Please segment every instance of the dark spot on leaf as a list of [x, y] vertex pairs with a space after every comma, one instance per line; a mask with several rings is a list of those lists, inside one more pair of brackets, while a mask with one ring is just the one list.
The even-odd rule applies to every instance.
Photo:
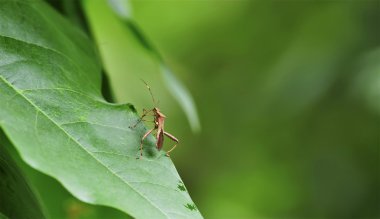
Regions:
[[186, 191], [186, 189], [183, 183], [184, 182], [179, 181], [179, 185], [178, 183], [177, 188], [181, 191]]
[[196, 211], [197, 210], [197, 206], [196, 208], [195, 204], [186, 203], [188, 204], [184, 205], [185, 207], [192, 211]]
[[186, 191], [186, 187], [185, 189], [184, 185], [180, 185], [179, 183], [178, 188], [179, 189], [182, 191]]
[[156, 152], [155, 152], [153, 147], [148, 148], [150, 147], [148, 147], [145, 151], [146, 151], [146, 156], [150, 157], [154, 157], [156, 154]]

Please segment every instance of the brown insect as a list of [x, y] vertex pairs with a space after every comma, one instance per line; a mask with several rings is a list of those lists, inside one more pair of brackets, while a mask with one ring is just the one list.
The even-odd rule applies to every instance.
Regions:
[[[140, 158], [142, 157], [143, 143], [144, 139], [150, 134], [154, 131], [156, 130], [156, 140], [157, 138], [156, 146], [158, 150], [161, 150], [163, 146], [164, 140], [164, 136], [166, 136], [176, 143], [175, 144], [170, 150], [166, 152], [166, 156], [170, 157], [169, 153], [175, 149], [179, 142], [179, 140], [171, 134], [167, 132], [165, 132], [164, 128], [164, 124], [166, 116], [162, 113], [160, 112], [159, 108], [155, 106], [153, 109], [149, 110], [143, 109], [143, 115], [141, 116], [139, 121], [133, 126], [135, 127], [139, 122], [144, 121], [144, 117], [149, 116], [149, 115], [154, 117], [153, 124], [154, 122], [154, 127], [146, 132], [143, 136], [141, 140], [140, 147]], [[149, 91], [152, 98], [154, 104], [156, 105], [156, 102], [153, 96], [153, 94], [148, 84], [144, 81], [143, 81], [147, 87]]]

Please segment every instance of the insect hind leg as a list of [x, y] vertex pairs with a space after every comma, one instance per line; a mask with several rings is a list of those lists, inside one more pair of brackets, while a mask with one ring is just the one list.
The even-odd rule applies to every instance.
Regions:
[[171, 152], [176, 148], [179, 143], [179, 140], [171, 134], [167, 132], [164, 132], [164, 136], [165, 135], [173, 141], [176, 142], [174, 146], [168, 151], [166, 152], [166, 156], [169, 157], [170, 157], [170, 152]]

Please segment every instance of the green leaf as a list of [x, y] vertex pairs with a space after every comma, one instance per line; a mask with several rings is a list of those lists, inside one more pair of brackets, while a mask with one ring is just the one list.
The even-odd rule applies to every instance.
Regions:
[[33, 191], [38, 194], [39, 202], [43, 207], [44, 212], [47, 218], [56, 219], [66, 219], [75, 217], [75, 219], [101, 219], [105, 218], [120, 219], [129, 219], [130, 217], [123, 212], [117, 210], [109, 207], [89, 204], [81, 202], [70, 194], [58, 181], [53, 178], [41, 173], [27, 165], [21, 158], [10, 141], [6, 137], [3, 131], [0, 128], [0, 146], [4, 146], [15, 164], [21, 171], [27, 180], [29, 185], [33, 185]]
[[44, 214], [39, 204], [38, 200], [33, 192], [24, 176], [5, 148], [3, 142], [0, 142], [0, 219], [8, 218], [4, 215], [7, 215], [11, 218], [34, 219], [38, 218], [39, 219], [45, 218]]
[[7, 217], [1, 213], [0, 214], [0, 219], [8, 219], [8, 217]]
[[87, 37], [41, 1], [1, 1], [0, 17], [0, 124], [6, 134], [20, 153], [21, 157], [31, 166], [57, 179], [74, 195], [85, 202], [109, 206], [119, 209], [137, 218], [203, 218], [197, 209], [187, 207], [194, 205], [186, 190], [179, 189], [183, 184], [171, 160], [155, 148], [155, 139], [150, 135], [144, 143], [144, 156], [138, 160], [140, 141], [147, 129], [141, 122], [134, 128], [129, 128], [139, 120], [132, 104], [112, 104], [105, 101], [100, 93], [101, 81], [100, 67], [93, 48]]
[[[139, 43], [141, 48], [143, 48], [153, 57], [159, 62], [159, 71], [162, 79], [166, 87], [170, 93], [179, 104], [186, 115], [191, 127], [194, 132], [199, 132], [201, 128], [200, 122], [195, 102], [187, 88], [185, 86], [173, 73], [171, 69], [165, 62], [158, 49], [155, 48], [151, 42], [139, 27], [132, 17], [132, 10], [127, 0], [108, 0], [109, 5], [124, 24], [124, 28], [127, 29], [134, 39]], [[83, 1], [84, 8], [87, 14], [88, 20], [91, 22], [96, 22], [96, 20], [93, 7], [103, 7], [102, 11], [103, 11], [105, 3], [104, 1]], [[95, 24], [90, 25], [94, 28], [100, 24]], [[134, 72], [135, 75], [139, 74], [141, 76], [140, 72]], [[113, 70], [108, 72], [112, 74]]]

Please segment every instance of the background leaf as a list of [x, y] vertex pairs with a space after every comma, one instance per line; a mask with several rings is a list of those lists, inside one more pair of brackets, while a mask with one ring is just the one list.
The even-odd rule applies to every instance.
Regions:
[[[107, 2], [106, 0], [98, 1], [83, 1], [84, 10], [86, 14], [92, 31], [97, 42], [107, 70], [112, 82], [118, 86], [118, 77], [120, 77], [120, 72], [128, 77], [128, 85], [123, 90], [128, 92], [133, 89], [133, 84], [141, 85], [140, 78], [146, 80], [156, 88], [164, 86], [179, 104], [184, 112], [190, 124], [191, 129], [195, 132], [199, 132], [201, 128], [198, 114], [195, 103], [190, 93], [183, 83], [174, 75], [170, 67], [167, 65], [158, 49], [154, 47], [152, 43], [142, 31], [132, 17], [132, 10], [128, 1], [120, 0], [112, 0]], [[153, 65], [148, 73], [141, 72], [139, 65]], [[119, 89], [115, 89], [116, 98], [120, 101], [126, 95], [118, 93]], [[122, 69], [115, 66], [120, 66], [120, 62], [125, 64]], [[134, 58], [142, 56], [136, 64]], [[153, 75], [154, 73], [159, 73], [159, 77]], [[111, 7], [115, 13], [111, 13]], [[121, 51], [115, 53], [115, 49]], [[164, 83], [156, 83], [161, 80]], [[109, 31], [116, 33], [112, 35]], [[134, 103], [142, 101], [131, 101]], [[136, 50], [146, 50], [136, 52]], [[115, 59], [115, 55], [120, 57]], [[135, 56], [130, 59], [129, 56]]]
[[45, 218], [44, 214], [37, 198], [31, 188], [25, 177], [16, 164], [12, 159], [10, 153], [6, 149], [2, 140], [0, 143], [0, 219], [8, 218], [4, 216], [6, 215], [11, 218], [30, 219]]
[[8, 217], [7, 217], [1, 213], [0, 214], [0, 219], [8, 219]]
[[377, 110], [379, 89], [376, 51], [380, 44], [380, 7], [377, 1], [168, 1], [131, 1], [135, 19], [159, 49], [180, 62], [181, 66], [171, 64], [178, 73], [191, 72], [191, 76], [181, 75], [196, 99], [202, 121], [202, 135], [196, 136], [189, 134], [181, 119], [168, 120], [168, 128], [173, 128], [182, 141], [181, 148], [175, 151], [176, 166], [206, 218], [322, 218], [326, 219], [349, 218], [380, 218], [379, 146], [380, 118]]
[[131, 104], [112, 104], [105, 102], [100, 93], [101, 79], [100, 70], [94, 50], [85, 35], [68, 23], [44, 3], [37, 1], [3, 1], [0, 10], [0, 81], [0, 124], [25, 161], [33, 167], [56, 178], [74, 195], [85, 202], [115, 207], [137, 218], [201, 218], [200, 212], [195, 207], [171, 161], [163, 152], [158, 152], [155, 147], [155, 140], [151, 135], [144, 145], [144, 158], [135, 160], [139, 153], [139, 142], [146, 129], [141, 123], [134, 130], [128, 127], [136, 123], [138, 116]]

